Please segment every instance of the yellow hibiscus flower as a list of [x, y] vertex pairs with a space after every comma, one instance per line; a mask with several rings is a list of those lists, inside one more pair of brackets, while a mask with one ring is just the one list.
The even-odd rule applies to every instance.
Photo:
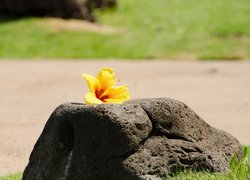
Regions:
[[90, 104], [91, 105], [95, 104], [112, 103], [122, 103], [125, 101], [130, 99], [130, 97], [127, 86], [126, 85], [118, 86], [113, 86], [116, 84], [117, 80], [115, 80], [115, 74], [113, 69], [111, 68], [102, 68], [99, 73], [97, 77], [97, 78], [92, 76], [88, 74], [82, 74], [83, 79], [85, 79], [90, 90], [90, 92], [87, 92], [85, 96], [84, 97], [86, 104]]

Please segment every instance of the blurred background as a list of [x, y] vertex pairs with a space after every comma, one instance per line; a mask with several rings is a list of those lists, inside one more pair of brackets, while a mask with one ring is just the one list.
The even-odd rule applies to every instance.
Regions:
[[[30, 58], [34, 59], [41, 58], [89, 58], [144, 59], [190, 59], [209, 60], [213, 59], [226, 60], [241, 60], [250, 58], [250, 5], [249, 0], [204, 0], [200, 1], [192, 0], [185, 1], [181, 0], [158, 0], [154, 1], [138, 0], [40, 0], [34, 1], [30, 0], [0, 0], [0, 13], [2, 18], [0, 20], [0, 58]], [[64, 20], [56, 18], [61, 16]]]
[[[95, 76], [102, 67], [111, 67], [115, 69], [117, 77], [121, 79], [121, 84], [127, 84], [132, 98], [168, 97], [180, 100], [187, 104], [209, 124], [232, 134], [244, 145], [250, 145], [250, 18], [250, 0], [150, 0], [6, 0], [0, 0], [0, 179], [20, 179], [23, 171], [28, 162], [29, 156], [49, 116], [58, 105], [65, 102], [84, 102], [83, 97], [88, 90], [86, 85], [81, 77], [81, 73], [87, 73]], [[3, 176], [20, 171], [20, 173], [9, 178]]]

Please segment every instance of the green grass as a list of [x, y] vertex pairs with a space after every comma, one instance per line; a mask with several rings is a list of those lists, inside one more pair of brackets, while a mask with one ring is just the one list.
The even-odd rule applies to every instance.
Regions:
[[[250, 146], [248, 147], [244, 147], [244, 154], [241, 160], [239, 162], [235, 155], [233, 157], [230, 163], [231, 171], [228, 173], [211, 173], [203, 171], [204, 172], [196, 172], [189, 170], [181, 171], [177, 172], [174, 176], [170, 177], [169, 175], [168, 179], [173, 180], [249, 180], [250, 178]], [[22, 174], [23, 173], [19, 173], [15, 174], [3, 177], [0, 177], [0, 180], [21, 180]]]
[[1, 177], [0, 176], [0, 180], [21, 180], [22, 178], [22, 173], [20, 172], [18, 173], [12, 174], [7, 176]]
[[84, 31], [80, 32], [65, 31], [55, 32], [41, 25], [39, 18], [30, 18], [0, 22], [0, 57], [5, 58], [132, 58], [145, 58], [149, 59], [160, 58], [183, 59], [224, 59], [228, 60], [237, 59], [250, 59], [250, 23], [249, 19], [250, 9], [250, 5], [249, 0], [205, 0], [201, 1], [191, 0], [187, 1], [179, 0], [159, 0], [155, 1], [139, 0], [118, 0], [119, 4], [118, 8], [110, 10], [96, 12], [99, 22], [122, 30], [122, 33], [108, 34], [104, 34]]

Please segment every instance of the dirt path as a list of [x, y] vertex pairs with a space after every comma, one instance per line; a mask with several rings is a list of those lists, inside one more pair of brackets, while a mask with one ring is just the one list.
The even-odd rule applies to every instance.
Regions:
[[183, 62], [151, 61], [124, 62], [114, 61], [15, 61], [5, 61], [1, 60], [0, 65], [0, 175], [8, 174], [11, 172], [22, 171], [27, 163], [29, 155], [47, 120], [52, 111], [60, 104], [64, 102], [82, 102], [82, 97], [87, 90], [84, 81], [80, 78], [83, 72], [95, 75], [101, 67], [111, 66], [118, 72], [117, 76], [121, 79], [121, 83], [127, 84], [133, 98], [152, 97], [168, 97], [178, 99], [186, 103], [193, 109], [211, 125], [229, 132], [238, 138], [241, 143], [250, 145], [250, 62]]

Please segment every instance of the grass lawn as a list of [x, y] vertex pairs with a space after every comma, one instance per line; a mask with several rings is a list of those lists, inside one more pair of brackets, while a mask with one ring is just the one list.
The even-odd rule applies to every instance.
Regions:
[[21, 180], [22, 178], [22, 174], [20, 171], [19, 173], [8, 175], [9, 176], [0, 177], [0, 180]]
[[[168, 177], [168, 179], [173, 180], [249, 180], [250, 178], [250, 146], [244, 148], [244, 155], [242, 159], [238, 162], [236, 158], [232, 158], [231, 163], [230, 162], [231, 169], [230, 173], [218, 173], [200, 172], [194, 172], [190, 170], [183, 171], [177, 172], [174, 176], [170, 177]], [[15, 174], [3, 177], [0, 177], [0, 180], [21, 180], [22, 176], [22, 173], [19, 173]]]
[[249, 0], [205, 0], [201, 1], [193, 0], [186, 1], [180, 0], [159, 0], [155, 1], [141, 0], [118, 0], [119, 6], [115, 9], [96, 12], [100, 24], [104, 24], [121, 30], [117, 33], [105, 34], [96, 32], [84, 31], [74, 31], [70, 30], [56, 31], [44, 26], [42, 18], [29, 18], [16, 20], [12, 19], [4, 19], [0, 20], [0, 58], [128, 58], [132, 59], [137, 58], [142, 58], [153, 59], [157, 58], [180, 59], [250, 59], [250, 22], [249, 18], [250, 10], [250, 5]]

